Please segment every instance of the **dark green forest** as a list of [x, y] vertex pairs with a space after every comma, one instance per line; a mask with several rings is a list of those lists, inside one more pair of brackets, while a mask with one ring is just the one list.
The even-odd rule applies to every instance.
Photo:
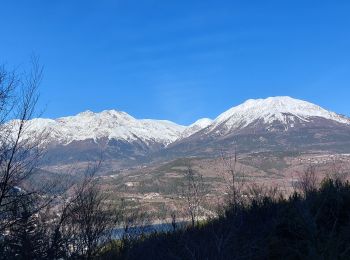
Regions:
[[99, 258], [104, 259], [350, 259], [350, 183], [332, 179], [325, 179], [319, 189], [307, 191], [306, 194], [294, 193], [288, 198], [279, 197], [275, 198], [267, 197], [255, 199], [248, 205], [230, 205], [221, 217], [183, 230], [165, 233], [155, 233], [149, 236], [140, 238], [136, 240], [124, 240], [112, 243], [104, 248]]

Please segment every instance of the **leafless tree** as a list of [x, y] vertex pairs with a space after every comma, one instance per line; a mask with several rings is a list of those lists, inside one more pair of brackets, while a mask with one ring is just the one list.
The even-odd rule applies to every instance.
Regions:
[[191, 220], [191, 226], [195, 226], [196, 222], [198, 222], [198, 218], [200, 213], [200, 209], [202, 205], [204, 198], [206, 194], [206, 188], [203, 180], [203, 176], [200, 174], [195, 172], [190, 164], [188, 164], [187, 168], [184, 174], [184, 183], [182, 188], [182, 194], [186, 204], [186, 211], [189, 216]]
[[255, 202], [260, 203], [266, 198], [268, 198], [275, 201], [280, 198], [283, 197], [283, 193], [278, 186], [269, 185], [253, 183], [248, 185], [245, 191], [245, 192], [247, 196], [249, 204], [250, 203], [254, 201]]
[[28, 184], [28, 180], [36, 171], [39, 160], [43, 154], [43, 146], [47, 133], [34, 133], [31, 129], [31, 120], [36, 112], [36, 107], [38, 100], [38, 89], [42, 76], [42, 69], [39, 65], [37, 59], [33, 59], [31, 71], [23, 74], [15, 73], [10, 73], [2, 67], [0, 71], [0, 250], [0, 258], [14, 254], [29, 258], [52, 259], [74, 257], [90, 259], [96, 255], [101, 245], [108, 240], [115, 222], [114, 215], [107, 197], [101, 192], [95, 174], [98, 167], [89, 168], [83, 181], [67, 191], [64, 196], [52, 196], [43, 190], [34, 190]]
[[172, 211], [170, 215], [171, 215], [171, 224], [173, 232], [174, 232], [176, 231], [178, 226], [176, 216], [176, 212], [174, 211]]
[[82, 182], [73, 189], [73, 192], [70, 196], [70, 200], [63, 209], [60, 220], [61, 224], [60, 226], [62, 235], [66, 238], [64, 239], [65, 247], [65, 251], [69, 253], [71, 257], [82, 257], [88, 259], [92, 259], [98, 252], [101, 246], [102, 245], [110, 240], [110, 239], [115, 222], [111, 203], [109, 203], [107, 195], [101, 192], [96, 178], [95, 177], [96, 170], [94, 168], [92, 171], [88, 171], [86, 176]]
[[122, 229], [122, 240], [127, 241], [132, 240], [138, 238], [146, 233], [147, 230], [153, 222], [152, 216], [140, 205], [127, 205], [127, 201], [123, 198], [120, 205], [119, 205], [116, 213], [117, 217], [117, 222], [118, 226]]
[[223, 179], [226, 186], [226, 189], [228, 204], [233, 207], [238, 204], [243, 203], [244, 196], [243, 195], [245, 186], [244, 171], [242, 167], [238, 163], [238, 158], [236, 150], [233, 155], [228, 153], [228, 155], [223, 152], [221, 154], [221, 159], [220, 157], [221, 164], [221, 168], [220, 173]]
[[[3, 67], [0, 68], [0, 234], [2, 234], [9, 228], [21, 219], [15, 218], [11, 211], [14, 205], [23, 205], [24, 202], [31, 201], [28, 197], [32, 196], [36, 192], [28, 190], [24, 191], [22, 185], [25, 180], [32, 175], [42, 154], [41, 144], [43, 137], [39, 134], [35, 135], [31, 135], [29, 130], [30, 126], [29, 121], [34, 115], [39, 96], [38, 91], [42, 76], [42, 68], [39, 64], [37, 59], [33, 58], [30, 72], [24, 73], [9, 72]], [[34, 213], [37, 212], [38, 208], [29, 207]]]
[[317, 177], [316, 165], [312, 165], [307, 166], [304, 171], [298, 174], [298, 178], [296, 182], [292, 185], [294, 185], [294, 189], [301, 192], [301, 193], [305, 195], [317, 189], [319, 181]]
[[339, 182], [344, 182], [348, 179], [349, 175], [349, 170], [343, 162], [339, 161], [333, 160], [330, 166], [329, 167], [328, 172], [326, 177], [329, 179], [331, 179], [335, 180]]

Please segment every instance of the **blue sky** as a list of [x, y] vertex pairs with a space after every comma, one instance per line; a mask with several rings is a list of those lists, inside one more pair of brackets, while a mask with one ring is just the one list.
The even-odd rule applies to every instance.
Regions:
[[251, 98], [286, 95], [310, 101], [342, 114], [350, 115], [350, 1], [267, 0], [263, 1], [185, 1], [123, 0], [117, 1], [59, 0], [2, 0], [0, 11], [0, 63], [6, 63], [8, 67], [25, 68], [30, 56], [34, 53], [39, 56], [44, 68], [44, 78], [41, 88], [40, 108], [45, 108], [44, 117], [57, 117], [75, 114], [88, 109], [97, 112], [106, 109], [123, 110], [138, 118], [168, 119], [183, 124], [188, 124], [201, 117], [214, 117], [231, 107]]

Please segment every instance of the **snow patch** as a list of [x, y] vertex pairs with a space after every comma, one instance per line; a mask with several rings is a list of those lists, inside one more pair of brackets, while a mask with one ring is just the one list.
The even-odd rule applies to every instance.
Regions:
[[212, 119], [207, 118], [203, 118], [198, 120], [186, 128], [183, 132], [181, 136], [181, 138], [184, 138], [189, 136], [209, 126], [213, 121]]

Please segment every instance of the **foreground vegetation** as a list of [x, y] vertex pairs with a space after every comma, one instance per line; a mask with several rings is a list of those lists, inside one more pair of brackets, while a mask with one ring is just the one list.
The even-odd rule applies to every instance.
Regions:
[[226, 209], [225, 213], [220, 217], [187, 229], [171, 232], [154, 234], [134, 240], [125, 239], [106, 246], [100, 256], [101, 259], [350, 259], [350, 183], [328, 178], [322, 182], [320, 189], [308, 189], [304, 194], [295, 192], [288, 198], [278, 197], [254, 197], [249, 205], [232, 205]]

